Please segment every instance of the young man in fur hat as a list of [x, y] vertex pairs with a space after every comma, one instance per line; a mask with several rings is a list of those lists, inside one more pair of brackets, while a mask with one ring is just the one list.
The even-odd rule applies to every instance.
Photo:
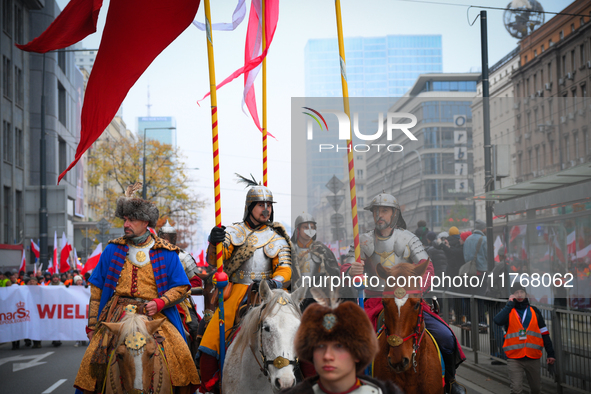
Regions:
[[[382, 297], [387, 281], [377, 275], [376, 266], [381, 265], [387, 268], [402, 263], [420, 264], [430, 259], [421, 242], [416, 235], [406, 229], [406, 224], [402, 216], [399, 204], [393, 195], [382, 193], [372, 199], [371, 204], [364, 209], [372, 212], [376, 229], [360, 235], [361, 262], [356, 262], [354, 256], [354, 247], [351, 246], [346, 262], [341, 268], [341, 272], [352, 277], [361, 276], [365, 274], [370, 278], [374, 276], [373, 287], [369, 278], [365, 293], [367, 299], [364, 305], [365, 311], [376, 329], [379, 313], [383, 310]], [[445, 370], [446, 392], [453, 394], [465, 394], [465, 389], [455, 381], [455, 369], [465, 358], [460, 346], [453, 332], [445, 322], [425, 304], [425, 324], [439, 345], [445, 364]], [[429, 290], [434, 270], [430, 261], [423, 277], [421, 289], [424, 293]], [[376, 277], [379, 281], [376, 287]]]
[[384, 382], [363, 375], [363, 371], [373, 360], [378, 351], [377, 339], [371, 323], [362, 309], [353, 302], [347, 301], [333, 308], [329, 307], [322, 299], [319, 303], [310, 305], [303, 314], [300, 327], [297, 332], [294, 345], [299, 359], [313, 363], [315, 369], [318, 375], [307, 379], [290, 389], [281, 392], [285, 394], [367, 394], [402, 394], [401, 390], [391, 382]]
[[91, 291], [87, 332], [90, 342], [82, 360], [74, 385], [77, 389], [77, 393], [94, 393], [101, 392], [113, 339], [113, 335], [102, 322], [117, 322], [124, 316], [124, 308], [129, 304], [137, 306], [138, 312], [153, 318], [165, 320], [158, 332], [164, 338], [163, 345], [173, 386], [177, 387], [179, 392], [191, 393], [200, 382], [192, 357], [186, 342], [178, 311], [174, 306], [183, 300], [190, 285], [178, 256], [178, 248], [159, 238], [152, 235], [147, 227], [155, 227], [159, 214], [157, 205], [132, 195], [142, 187], [141, 183], [128, 187], [124, 197], [118, 197], [115, 215], [124, 220], [124, 236], [109, 242], [102, 254], [98, 264], [89, 280]]
[[[227, 287], [224, 292], [224, 313], [226, 331], [229, 335], [239, 308], [246, 298], [249, 286], [254, 283], [253, 290], [258, 290], [258, 284], [264, 279], [271, 289], [283, 288], [285, 283], [291, 280], [291, 242], [283, 226], [273, 222], [273, 196], [270, 188], [254, 184], [247, 193], [243, 221], [227, 227], [214, 227], [210, 235], [207, 261], [212, 267], [216, 266], [216, 244], [223, 243], [224, 272], [228, 274], [230, 290], [227, 295]], [[218, 370], [219, 348], [219, 309], [215, 310], [203, 336], [199, 349], [201, 353], [200, 368], [203, 388], [207, 391], [214, 391], [219, 378]]]

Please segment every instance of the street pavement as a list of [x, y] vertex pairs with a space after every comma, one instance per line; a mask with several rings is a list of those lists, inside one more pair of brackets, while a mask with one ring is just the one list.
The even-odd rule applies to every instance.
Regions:
[[20, 341], [20, 350], [12, 350], [11, 342], [0, 344], [0, 392], [4, 394], [18, 394], [22, 393], [33, 394], [74, 394], [73, 383], [85, 350], [86, 346], [75, 347], [73, 341], [63, 341], [61, 346], [56, 348], [51, 345], [51, 341], [42, 341], [42, 348], [36, 349], [24, 346], [24, 341]]

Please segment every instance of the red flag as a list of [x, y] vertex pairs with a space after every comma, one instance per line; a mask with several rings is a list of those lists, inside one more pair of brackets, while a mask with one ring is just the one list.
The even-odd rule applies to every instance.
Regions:
[[37, 260], [38, 259], [39, 259], [40, 254], [39, 247], [38, 245], [31, 240], [31, 250], [34, 254]]
[[526, 235], [527, 225], [516, 225], [518, 226], [513, 226], [513, 227], [510, 232], [510, 238], [509, 243], [512, 243], [515, 239], [517, 237], [521, 235]]
[[102, 0], [71, 0], [64, 9], [51, 24], [41, 35], [25, 45], [15, 45], [19, 48], [25, 51], [43, 53], [54, 50], [65, 48], [78, 42], [96, 31], [96, 27], [100, 9], [102, 5]]
[[81, 270], [81, 274], [84, 275], [85, 273], [94, 269], [98, 263], [100, 259], [100, 257], [102, 253], [102, 243], [99, 243], [99, 244], [88, 259], [87, 260], [85, 264], [83, 269]]
[[25, 251], [23, 248], [23, 252], [21, 262], [19, 269], [19, 274], [22, 270], [22, 272], [26, 272], [26, 264]]
[[199, 0], [178, 0], [171, 2], [160, 0], [112, 0], [110, 4], [105, 27], [100, 45], [86, 89], [81, 117], [81, 134], [74, 161], [68, 167], [58, 178], [58, 184], [68, 171], [73, 168], [84, 153], [97, 139], [112, 120], [129, 90], [157, 56], [191, 24], [199, 5]]
[[206, 267], [207, 265], [206, 261], [205, 260], [205, 250], [204, 252], [203, 248], [199, 254], [199, 260], [197, 264], [198, 266], [202, 267]]
[[[243, 99], [246, 104], [257, 127], [262, 131], [259, 121], [256, 106], [256, 101], [253, 84], [254, 79], [258, 73], [262, 60], [266, 57], [276, 29], [279, 13], [279, 0], [266, 0], [265, 5], [265, 14], [266, 46], [261, 53], [262, 37], [261, 0], [253, 0], [250, 13], [245, 46], [245, 64], [216, 86], [219, 89], [244, 73], [245, 85]], [[209, 96], [208, 92], [199, 102]], [[268, 135], [275, 138], [270, 132]]]
[[69, 261], [70, 254], [72, 250], [72, 246], [68, 242], [67, 238], [63, 232], [61, 243], [61, 247], [59, 265], [59, 272], [61, 273], [69, 271], [71, 268]]

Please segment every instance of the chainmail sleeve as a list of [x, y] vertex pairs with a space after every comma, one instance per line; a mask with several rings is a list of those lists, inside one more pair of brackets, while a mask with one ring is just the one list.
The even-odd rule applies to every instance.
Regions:
[[99, 288], [92, 284], [90, 284], [91, 292], [89, 306], [88, 329], [95, 330], [98, 323], [98, 314], [102, 292], [102, 289]]

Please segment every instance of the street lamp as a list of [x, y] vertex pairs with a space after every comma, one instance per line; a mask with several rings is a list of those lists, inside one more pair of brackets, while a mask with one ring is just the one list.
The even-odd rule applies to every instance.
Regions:
[[147, 195], [146, 172], [146, 130], [176, 130], [176, 127], [157, 127], [153, 128], [144, 128], [143, 145], [143, 178], [142, 197], [145, 201], [147, 199]]

